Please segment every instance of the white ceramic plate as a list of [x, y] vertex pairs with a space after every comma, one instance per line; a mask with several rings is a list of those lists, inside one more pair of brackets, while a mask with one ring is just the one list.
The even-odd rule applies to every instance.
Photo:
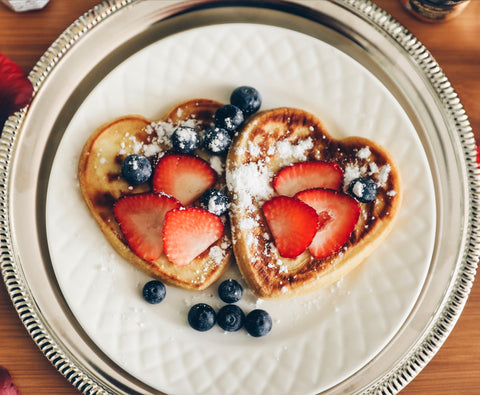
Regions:
[[[415, 377], [441, 347], [461, 313], [474, 279], [480, 252], [480, 182], [474, 135], [457, 95], [432, 55], [411, 33], [368, 0], [251, 1], [247, 0], [107, 0], [76, 20], [48, 49], [29, 75], [36, 93], [30, 106], [7, 120], [0, 139], [0, 242], [2, 275], [19, 317], [45, 356], [77, 388], [88, 395], [165, 393], [255, 393], [396, 394]], [[239, 84], [253, 84], [264, 94], [264, 108], [286, 105], [297, 106], [317, 114], [336, 138], [354, 135], [366, 136], [385, 146], [398, 162], [404, 185], [404, 201], [393, 233], [365, 264], [337, 284], [311, 295], [285, 302], [261, 302], [247, 292], [240, 304], [246, 311], [258, 306], [267, 309], [274, 318], [274, 327], [268, 336], [255, 340], [243, 332], [225, 334], [217, 328], [200, 334], [187, 327], [186, 312], [198, 300], [220, 307], [215, 290], [196, 294], [169, 287], [167, 299], [159, 306], [144, 305], [139, 290], [147, 278], [116, 255], [95, 224], [82, 200], [75, 176], [79, 152], [91, 132], [102, 123], [120, 115], [137, 113], [156, 119], [181, 100], [202, 96], [226, 102], [232, 89]], [[229, 275], [240, 277], [234, 268]]]
[[[421, 142], [411, 122], [389, 90], [368, 70], [338, 49], [312, 37], [288, 29], [258, 24], [220, 24], [195, 28], [161, 39], [124, 60], [102, 80], [80, 104], [66, 130], [56, 152], [49, 179], [46, 204], [46, 230], [52, 265], [61, 291], [78, 322], [92, 340], [109, 358], [134, 377], [156, 389], [171, 394], [305, 394], [321, 392], [337, 384], [363, 367], [383, 349], [402, 326], [418, 297], [430, 265], [436, 225], [435, 197], [430, 168]], [[141, 289], [148, 277], [133, 267], [114, 251], [91, 216], [81, 196], [76, 173], [79, 154], [88, 137], [100, 125], [120, 115], [140, 114], [154, 120], [160, 118], [175, 104], [187, 99], [201, 97], [228, 102], [231, 91], [238, 85], [251, 85], [258, 88], [263, 98], [262, 109], [284, 106], [300, 107], [318, 115], [334, 137], [363, 136], [380, 143], [392, 154], [400, 169], [404, 191], [404, 198], [395, 227], [388, 238], [360, 268], [332, 286], [309, 295], [280, 302], [258, 300], [248, 291], [239, 304], [246, 312], [258, 306], [270, 312], [274, 322], [272, 332], [263, 338], [253, 338], [244, 332], [225, 333], [217, 327], [205, 334], [189, 328], [186, 318], [189, 307], [200, 301], [220, 308], [215, 285], [203, 292], [190, 292], [168, 287], [166, 300], [159, 305], [149, 305], [142, 300]], [[235, 267], [227, 275], [241, 279]]]

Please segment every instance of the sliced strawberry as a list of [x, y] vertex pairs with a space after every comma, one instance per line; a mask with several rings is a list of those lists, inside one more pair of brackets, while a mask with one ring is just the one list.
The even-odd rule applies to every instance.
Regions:
[[280, 255], [287, 258], [293, 258], [301, 254], [311, 243], [317, 231], [318, 216], [315, 210], [298, 199], [284, 196], [278, 196], [264, 203], [263, 207], [263, 211], [278, 250]]
[[160, 160], [156, 167], [153, 178], [153, 190], [158, 193], [162, 192], [170, 195], [176, 198], [184, 205], [188, 205], [198, 198], [216, 182], [216, 173], [206, 162], [198, 158], [187, 155], [167, 155]]
[[309, 248], [312, 255], [317, 258], [323, 258], [328, 256], [339, 250], [348, 240], [358, 220], [360, 212], [360, 207], [355, 199], [340, 192], [318, 188], [300, 192], [295, 197], [303, 201], [315, 209], [319, 217], [319, 228]]
[[209, 247], [221, 237], [223, 233], [224, 227], [222, 220], [216, 215], [204, 209], [195, 207], [188, 207], [175, 210], [168, 212], [165, 218], [163, 234], [163, 247], [168, 259], [173, 263], [179, 266], [185, 266]]
[[291, 165], [284, 168], [278, 172], [273, 181], [274, 188], [278, 194], [292, 197], [297, 193], [306, 189], [319, 188], [326, 188], [336, 190], [340, 190], [343, 180], [343, 171], [337, 163], [321, 162], [312, 161], [310, 162], [302, 162]]
[[180, 203], [175, 199], [166, 195], [159, 195], [152, 193], [146, 193], [144, 194], [128, 195], [121, 198], [114, 204], [114, 215], [131, 249], [140, 257], [149, 261], [153, 261], [161, 257], [163, 253], [163, 245], [162, 234], [166, 212], [181, 207]]

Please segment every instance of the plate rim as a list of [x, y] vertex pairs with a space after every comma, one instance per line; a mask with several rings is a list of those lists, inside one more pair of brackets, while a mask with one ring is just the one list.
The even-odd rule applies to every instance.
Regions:
[[[446, 339], [461, 314], [474, 280], [480, 251], [480, 230], [472, 223], [479, 220], [479, 207], [478, 194], [480, 190], [479, 170], [476, 164], [475, 142], [468, 118], [458, 97], [449, 81], [431, 54], [412, 34], [389, 15], [368, 0], [327, 0], [333, 3], [347, 8], [380, 29], [405, 50], [409, 53], [411, 58], [428, 78], [440, 100], [451, 127], [457, 132], [461, 142], [462, 153], [466, 161], [466, 173], [469, 186], [466, 218], [468, 228], [466, 232], [468, 241], [454, 279], [444, 301], [442, 309], [438, 313], [427, 334], [423, 337], [415, 349], [409, 350], [409, 355], [399, 362], [393, 371], [371, 383], [367, 388], [361, 389], [366, 393], [374, 393], [380, 390], [396, 393], [411, 381], [433, 357]], [[37, 345], [59, 372], [63, 375], [79, 390], [86, 393], [103, 393], [107, 391], [102, 384], [75, 362], [58, 344], [56, 339], [42, 321], [41, 315], [23, 278], [21, 265], [15, 260], [15, 253], [9, 221], [9, 192], [8, 187], [10, 175], [8, 169], [14, 156], [16, 137], [28, 112], [27, 107], [8, 119], [3, 130], [1, 141], [0, 161], [3, 169], [0, 174], [0, 216], [2, 220], [0, 231], [6, 236], [0, 244], [2, 257], [1, 270], [9, 294], [22, 322]], [[72, 23], [49, 48], [30, 72], [29, 78], [33, 85], [35, 94], [39, 91], [51, 71], [82, 36], [88, 33], [93, 27], [124, 7], [138, 2], [140, 0], [108, 0], [96, 6]], [[209, 0], [195, 0], [187, 3], [197, 5], [216, 1]], [[281, 5], [287, 2], [272, 0], [266, 3]], [[167, 3], [171, 4], [180, 2], [176, 0]]]

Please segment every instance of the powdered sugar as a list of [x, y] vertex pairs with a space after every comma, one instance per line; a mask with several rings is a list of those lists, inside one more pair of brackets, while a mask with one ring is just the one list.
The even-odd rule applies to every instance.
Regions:
[[263, 161], [267, 164], [273, 156], [277, 155], [281, 160], [282, 165], [291, 164], [289, 163], [303, 161], [307, 160], [307, 154], [313, 147], [313, 140], [309, 137], [305, 139], [293, 142], [288, 140], [288, 139], [277, 141], [275, 145], [270, 145], [265, 153], [259, 145], [249, 141], [246, 147], [242, 146], [238, 147], [235, 153], [240, 157], [248, 153], [251, 159], [257, 159], [261, 156], [264, 156]]
[[255, 158], [256, 157], [257, 157], [261, 154], [261, 150], [259, 146], [258, 145], [253, 143], [250, 140], [248, 143], [248, 151], [251, 156]]
[[[253, 213], [255, 203], [259, 204], [269, 199], [273, 196], [272, 180], [274, 175], [267, 166], [272, 157], [276, 156], [281, 159], [282, 165], [300, 161], [305, 161], [309, 152], [313, 147], [313, 140], [309, 137], [304, 139], [293, 142], [286, 139], [278, 141], [274, 146], [269, 146], [264, 159], [257, 162], [248, 162], [234, 169], [227, 174], [227, 185], [230, 191], [233, 193], [239, 207]], [[248, 141], [246, 150], [244, 146], [237, 148], [236, 154], [241, 157], [248, 153], [252, 159], [262, 154], [262, 150], [260, 146], [250, 141]]]
[[209, 157], [209, 163], [212, 168], [218, 175], [222, 175], [224, 172], [225, 165], [224, 163], [220, 157], [215, 155], [211, 155], [213, 156]]
[[220, 264], [223, 260], [225, 256], [225, 250], [218, 246], [214, 246], [210, 248], [209, 256], [216, 264]]
[[367, 159], [371, 154], [370, 148], [368, 147], [364, 147], [357, 151], [357, 157], [360, 159]]
[[[176, 127], [171, 123], [161, 121], [159, 122], [154, 122], [147, 126], [147, 133], [152, 134], [153, 132], [156, 136], [152, 139], [152, 143], [144, 146], [145, 151], [148, 151], [156, 153], [161, 152], [162, 148], [167, 150], [172, 148], [171, 137]], [[148, 130], [151, 128], [151, 131]]]
[[172, 149], [172, 145], [171, 138], [175, 130], [179, 127], [185, 127], [186, 132], [189, 128], [194, 129], [198, 127], [198, 121], [194, 119], [189, 119], [180, 122], [174, 125], [173, 123], [161, 121], [151, 123], [145, 128], [146, 134], [153, 135], [149, 144], [143, 144], [142, 148], [143, 150], [143, 154], [148, 157], [152, 157], [156, 155], [162, 156], [165, 151]]
[[[230, 204], [231, 210], [244, 210], [247, 215], [240, 217], [238, 224], [238, 230], [245, 233], [245, 243], [249, 249], [256, 249], [259, 242], [254, 233], [254, 229], [260, 226], [259, 220], [259, 216], [252, 216], [256, 209], [256, 205], [259, 205], [270, 198], [274, 192], [271, 186], [273, 175], [267, 167], [260, 162], [250, 162], [240, 166], [232, 171], [228, 172], [226, 175], [227, 186], [234, 197], [235, 204]], [[236, 230], [232, 229], [234, 235]]]
[[239, 222], [239, 229], [242, 231], [248, 231], [255, 228], [258, 224], [258, 221], [253, 218], [249, 217], [248, 217], [241, 219]]
[[392, 197], [396, 195], [398, 193], [394, 190], [387, 191], [387, 196]]
[[267, 201], [273, 194], [273, 189], [271, 186], [271, 182], [273, 175], [271, 171], [260, 163], [251, 162], [240, 166], [237, 168], [226, 174], [227, 178], [227, 186], [234, 195], [239, 205], [244, 208], [251, 208], [254, 201]]
[[364, 184], [361, 182], [355, 182], [353, 186], [353, 192], [355, 196], [363, 196], [364, 190]]
[[364, 147], [359, 149], [356, 155], [357, 158], [363, 161], [364, 165], [360, 165], [357, 160], [347, 164], [344, 169], [344, 190], [347, 191], [352, 181], [359, 177], [374, 176], [377, 182], [380, 187], [385, 187], [387, 183], [391, 171], [391, 167], [388, 163], [380, 167], [374, 162], [367, 162], [371, 155], [370, 147]]
[[349, 164], [347, 164], [344, 169], [344, 186], [346, 189], [350, 185], [353, 180], [362, 176], [362, 173], [365, 173], [366, 169], [364, 168], [360, 168], [357, 164], [353, 163]]
[[258, 245], [259, 241], [258, 240], [252, 232], [248, 232], [246, 238], [246, 243], [248, 247], [248, 248], [255, 249], [259, 246]]
[[374, 162], [370, 162], [372, 163], [369, 163], [369, 173], [370, 175], [377, 174], [379, 171], [378, 165]]
[[209, 253], [209, 257], [216, 265], [220, 265], [224, 260], [226, 258], [228, 253], [228, 249], [230, 248], [231, 244], [230, 240], [225, 236], [224, 235], [219, 245], [215, 245], [211, 247]]
[[275, 146], [280, 158], [284, 160], [289, 162], [298, 161], [305, 161], [307, 158], [307, 152], [313, 148], [313, 140], [309, 137], [305, 139], [297, 141], [295, 144], [287, 140], [282, 140], [277, 142]]
[[385, 186], [389, 176], [391, 169], [390, 165], [388, 163], [380, 168], [378, 176], [377, 175], [379, 186], [383, 187]]
[[[121, 149], [120, 149], [119, 153], [120, 155], [124, 155], [133, 153], [137, 154], [140, 153], [143, 146], [142, 142], [138, 141], [136, 137], [127, 133], [125, 136], [126, 141], [122, 141], [120, 144]], [[127, 152], [127, 143], [129, 146], [129, 152]]]

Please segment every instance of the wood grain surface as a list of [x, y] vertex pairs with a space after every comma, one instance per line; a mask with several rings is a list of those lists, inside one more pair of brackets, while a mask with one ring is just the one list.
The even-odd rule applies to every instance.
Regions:
[[[465, 108], [478, 142], [480, 137], [480, 0], [473, 0], [462, 14], [448, 22], [439, 24], [431, 24], [418, 21], [402, 8], [398, 0], [376, 0], [375, 2], [405, 26], [428, 48], [445, 72], [458, 94]], [[480, 394], [480, 284], [476, 282], [463, 313], [454, 329], [439, 352], [421, 373], [403, 390], [402, 394], [463, 394]], [[0, 52], [19, 64], [26, 72], [30, 71], [40, 57], [57, 37], [78, 17], [96, 4], [98, 0], [69, 1], [65, 0], [51, 0], [44, 10], [17, 14], [0, 4]], [[31, 339], [17, 315], [5, 287], [4, 282], [0, 280], [0, 364], [9, 369], [17, 386], [23, 395], [52, 394], [78, 394], [77, 390], [50, 364]]]

